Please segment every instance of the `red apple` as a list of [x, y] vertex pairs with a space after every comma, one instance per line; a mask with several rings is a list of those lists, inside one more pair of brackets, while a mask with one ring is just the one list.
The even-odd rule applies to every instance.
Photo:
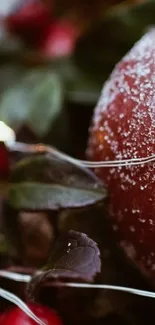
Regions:
[[[105, 84], [99, 101], [94, 113], [93, 123], [90, 132], [90, 136], [88, 150], [88, 155], [90, 159], [95, 161], [128, 159], [146, 157], [155, 154], [155, 29], [152, 29], [139, 41], [114, 69], [109, 79]], [[155, 161], [144, 165], [110, 168], [105, 168], [95, 169], [98, 176], [106, 183], [109, 190], [110, 200], [109, 213], [116, 236], [119, 244], [123, 249], [128, 257], [139, 267], [142, 272], [150, 278], [153, 284], [155, 284]]]
[[[36, 325], [37, 323], [21, 310], [17, 307], [16, 307], [5, 313], [0, 318], [0, 325]], [[61, 320], [54, 310], [48, 308], [48, 307], [40, 305], [33, 304], [29, 304], [28, 306], [36, 316], [46, 324], [49, 325], [62, 325], [62, 321]]]

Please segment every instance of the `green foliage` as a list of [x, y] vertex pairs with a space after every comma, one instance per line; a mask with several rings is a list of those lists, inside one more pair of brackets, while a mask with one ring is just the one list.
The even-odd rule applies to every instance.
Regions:
[[22, 124], [27, 123], [38, 136], [41, 136], [47, 133], [50, 126], [56, 119], [61, 112], [63, 95], [61, 82], [59, 77], [54, 73], [50, 71], [43, 70], [39, 70], [26, 71], [20, 79], [10, 88], [3, 92], [0, 103], [0, 120], [4, 121], [7, 124], [16, 129]]

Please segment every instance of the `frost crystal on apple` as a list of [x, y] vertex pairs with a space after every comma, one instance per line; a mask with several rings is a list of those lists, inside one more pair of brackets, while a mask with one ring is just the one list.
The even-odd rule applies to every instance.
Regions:
[[[155, 48], [155, 29], [151, 29], [116, 66], [109, 79], [105, 84], [99, 101], [95, 111], [92, 126], [90, 130], [90, 137], [88, 151], [89, 158], [95, 161], [116, 160], [147, 157], [155, 154]], [[153, 266], [155, 263], [155, 259], [151, 252], [155, 253], [155, 229], [154, 225], [155, 219], [155, 164], [151, 162], [145, 165], [131, 166], [112, 168], [96, 169], [95, 171], [98, 175], [107, 185], [111, 196], [110, 207], [111, 218], [114, 225], [118, 227], [116, 233], [119, 243], [125, 242], [128, 244], [123, 246], [125, 253], [138, 264], [142, 271], [146, 273], [153, 278], [155, 274], [155, 270]], [[126, 247], [134, 247], [135, 254], [128, 254]], [[149, 220], [152, 220], [152, 225]]]

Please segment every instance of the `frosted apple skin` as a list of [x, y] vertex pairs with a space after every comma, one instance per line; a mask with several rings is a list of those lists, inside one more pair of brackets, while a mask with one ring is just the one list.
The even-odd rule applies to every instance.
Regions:
[[[155, 29], [153, 29], [143, 36], [143, 37], [131, 50], [114, 69], [109, 79], [105, 84], [100, 98], [94, 113], [87, 152], [89, 159], [95, 161], [119, 159], [137, 158], [149, 156], [155, 153]], [[96, 174], [105, 182], [109, 190], [110, 198], [109, 213], [113, 228], [116, 234], [116, 238], [128, 257], [132, 259], [144, 274], [148, 276], [155, 286], [155, 161], [145, 165], [114, 168], [104, 168], [95, 170]]]

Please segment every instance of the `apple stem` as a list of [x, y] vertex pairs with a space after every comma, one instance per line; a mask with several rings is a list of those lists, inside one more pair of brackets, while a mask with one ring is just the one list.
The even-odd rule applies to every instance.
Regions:
[[[155, 298], [155, 292], [154, 292], [132, 288], [128, 287], [111, 285], [106, 284], [99, 284], [79, 283], [74, 283], [56, 282], [51, 284], [53, 285], [51, 286], [60, 287], [67, 287], [76, 288], [95, 289], [100, 289], [116, 291], [120, 291], [140, 296], [151, 298]], [[32, 277], [31, 275], [20, 274], [18, 273], [7, 271], [0, 270], [0, 277], [2, 277], [13, 280], [18, 282], [22, 282], [29, 283]], [[0, 294], [1, 296], [1, 292]]]
[[28, 144], [17, 142], [13, 142], [15, 143], [8, 143], [7, 145], [8, 149], [12, 152], [19, 152], [32, 154], [41, 153], [48, 153], [60, 159], [62, 159], [71, 163], [78, 166], [90, 168], [117, 167], [141, 165], [142, 166], [151, 162], [155, 161], [155, 154], [152, 155], [147, 157], [118, 160], [104, 161], [95, 162], [84, 160], [77, 159], [70, 156], [60, 151], [53, 147], [47, 146], [43, 144], [36, 144], [38, 145], [32, 144]]
[[0, 289], [0, 297], [1, 297], [15, 304], [16, 305], [23, 311], [32, 319], [38, 324], [41, 325], [48, 325], [46, 324], [38, 318], [24, 302], [18, 297], [14, 294], [8, 291], [1, 288]]

